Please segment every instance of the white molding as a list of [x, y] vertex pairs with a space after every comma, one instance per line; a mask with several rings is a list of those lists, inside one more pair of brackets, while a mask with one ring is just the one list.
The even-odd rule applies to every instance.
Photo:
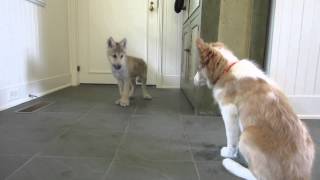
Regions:
[[[70, 74], [62, 74], [64, 75], [59, 75], [48, 78], [43, 78], [43, 79], [30, 82], [26, 83], [22, 83], [12, 86], [4, 88], [0, 90], [0, 97], [4, 97], [5, 101], [4, 102], [0, 102], [0, 111], [10, 108], [15, 106], [29, 101], [33, 99], [35, 99], [28, 96], [30, 94], [34, 95], [38, 97], [41, 97], [54, 92], [70, 86], [71, 86], [70, 80], [71, 76]], [[19, 89], [20, 91], [20, 95], [18, 99], [11, 101], [10, 100], [6, 98], [12, 88]]]
[[[32, 98], [28, 97], [29, 98], [26, 98], [18, 100], [8, 103], [8, 104], [1, 107], [0, 106], [0, 111], [4, 111], [5, 110], [13, 107], [27, 102], [35, 99], [36, 98]], [[71, 83], [69, 83], [61, 86], [47, 91], [39, 94], [38, 93], [37, 98], [42, 97], [46, 95], [50, 94], [63, 89], [71, 86]]]
[[299, 119], [303, 119], [308, 120], [312, 119], [319, 120], [320, 123], [320, 114], [318, 115], [300, 115], [298, 114]]
[[299, 96], [296, 95], [292, 96], [288, 96], [290, 102], [298, 116], [302, 119], [320, 119], [320, 96], [315, 96], [307, 95]]
[[68, 24], [69, 44], [69, 57], [71, 77], [71, 83], [74, 87], [80, 84], [79, 81], [79, 76], [77, 70], [76, 70], [79, 63], [78, 60], [78, 45], [79, 41], [78, 32], [78, 0], [68, 0]]
[[46, 6], [46, 1], [48, 0], [25, 0], [28, 1], [37, 5], [44, 7]]
[[63, 77], [67, 77], [71, 76], [71, 75], [67, 73], [63, 73], [65, 74], [56, 75], [49, 77], [43, 78], [41, 79], [28, 82], [20, 83], [14, 85], [8, 86], [4, 88], [0, 89], [0, 91], [2, 91], [8, 89], [15, 88], [23, 86], [27, 86], [31, 84], [32, 84], [40, 83], [42, 81], [46, 81], [54, 79], [62, 78]]
[[163, 88], [180, 88], [180, 76], [178, 75], [163, 75], [162, 78], [160, 85], [156, 87]]
[[[147, 23], [146, 27], [147, 33], [147, 55], [146, 59], [148, 66], [148, 84], [154, 84], [158, 87], [160, 85], [161, 79], [161, 71], [162, 51], [161, 47], [162, 37], [162, 27], [163, 1], [161, 0], [147, 0], [147, 6], [148, 8], [151, 1], [156, 2], [155, 9], [151, 13], [148, 9], [147, 12]], [[150, 69], [155, 69], [155, 72], [150, 73]]]
[[162, 74], [163, 76], [163, 67], [162, 69], [163, 59], [164, 50], [163, 46], [164, 42], [163, 29], [164, 21], [165, 9], [166, 2], [164, 1], [158, 1], [158, 8], [159, 13], [158, 11], [159, 31], [159, 53], [158, 70], [157, 75], [158, 73], [157, 80], [157, 87], [162, 88], [164, 87], [162, 83], [163, 79]]
[[90, 69], [88, 73], [91, 74], [112, 74], [112, 72], [111, 71], [107, 71], [101, 70], [103, 71], [99, 70], [92, 70]]

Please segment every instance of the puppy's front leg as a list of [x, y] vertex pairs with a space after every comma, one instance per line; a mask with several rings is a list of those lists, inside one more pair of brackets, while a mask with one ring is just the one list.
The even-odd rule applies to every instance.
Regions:
[[220, 106], [221, 111], [225, 126], [226, 133], [227, 139], [227, 146], [222, 148], [221, 151], [221, 155], [222, 157], [231, 158], [235, 158], [237, 155], [237, 151], [240, 133], [240, 129], [238, 121], [238, 114], [237, 109], [235, 105], [230, 104], [228, 105], [224, 105]]
[[130, 85], [129, 88], [130, 89], [129, 96], [130, 99], [133, 98], [135, 89], [136, 82], [134, 81], [137, 79], [133, 78], [132, 78], [129, 85]]
[[124, 107], [129, 106], [129, 98], [130, 84], [129, 80], [125, 80], [123, 86], [123, 88], [120, 101], [120, 106]]
[[120, 102], [123, 92], [124, 84], [123, 80], [118, 80], [118, 87], [119, 91], [120, 99], [119, 98], [116, 102], [115, 100], [115, 104], [120, 104]]

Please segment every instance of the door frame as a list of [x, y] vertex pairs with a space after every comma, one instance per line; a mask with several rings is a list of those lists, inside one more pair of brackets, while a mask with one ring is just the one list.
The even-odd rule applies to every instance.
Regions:
[[[147, 20], [147, 57], [146, 62], [147, 60], [149, 66], [149, 59], [155, 59], [155, 61], [151, 61], [153, 66], [158, 68], [154, 70], [155, 77], [152, 77], [151, 81], [154, 82], [153, 84], [157, 86], [161, 86], [162, 74], [162, 30], [163, 0], [150, 0], [146, 1], [148, 8], [150, 3], [154, 1], [155, 9], [157, 10], [152, 11], [148, 11]], [[71, 82], [72, 86], [76, 86], [80, 84], [79, 73], [76, 68], [79, 66], [79, 60], [78, 55], [79, 49], [78, 44], [79, 46], [79, 34], [78, 27], [79, 29], [78, 12], [78, 0], [67, 0], [68, 16], [68, 23], [69, 45], [69, 58], [71, 78]]]

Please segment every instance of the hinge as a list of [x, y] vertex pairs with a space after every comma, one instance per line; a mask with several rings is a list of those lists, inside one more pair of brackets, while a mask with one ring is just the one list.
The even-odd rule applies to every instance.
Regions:
[[77, 72], [80, 72], [80, 66], [78, 64], [77, 68]]

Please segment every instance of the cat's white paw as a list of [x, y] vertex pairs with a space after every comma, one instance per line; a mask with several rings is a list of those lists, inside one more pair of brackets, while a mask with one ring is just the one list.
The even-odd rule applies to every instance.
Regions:
[[149, 94], [145, 94], [144, 93], [143, 98], [147, 100], [151, 100], [152, 98], [153, 97]]
[[221, 156], [227, 158], [236, 158], [237, 156], [237, 148], [233, 147], [223, 147], [220, 152]]

